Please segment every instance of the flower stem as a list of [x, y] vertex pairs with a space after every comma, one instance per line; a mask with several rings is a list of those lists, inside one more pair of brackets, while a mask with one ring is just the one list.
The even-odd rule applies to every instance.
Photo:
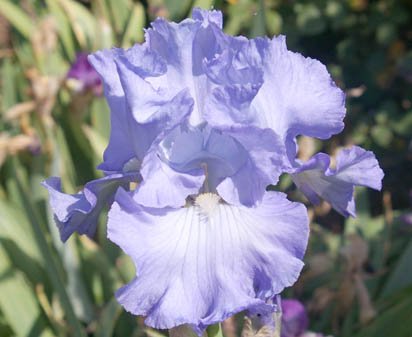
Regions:
[[275, 319], [275, 324], [274, 337], [280, 337], [281, 335], [281, 322], [282, 312], [276, 312], [274, 313]]
[[276, 295], [275, 301], [276, 300], [277, 309], [274, 313], [275, 329], [274, 333], [274, 337], [280, 337], [281, 335], [282, 314], [281, 300], [281, 296], [280, 295]]

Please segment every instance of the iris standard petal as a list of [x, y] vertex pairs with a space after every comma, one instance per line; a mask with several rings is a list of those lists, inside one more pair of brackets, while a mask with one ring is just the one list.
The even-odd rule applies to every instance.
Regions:
[[142, 205], [149, 207], [156, 207], [160, 208], [168, 206], [173, 207], [182, 207], [186, 202], [186, 198], [191, 194], [197, 194], [201, 187], [205, 179], [203, 170], [199, 168], [185, 173], [175, 171], [165, 162], [161, 159], [155, 151], [151, 151], [145, 158], [142, 167], [141, 173], [144, 178], [134, 193], [134, 197], [135, 201]]
[[73, 195], [63, 193], [61, 189], [61, 179], [56, 177], [50, 177], [41, 184], [48, 189], [50, 202], [56, 223], [59, 229], [61, 239], [64, 243], [75, 231], [81, 234], [85, 234], [91, 237], [95, 233], [99, 216], [103, 208], [107, 206], [113, 199], [115, 192], [119, 186], [126, 187], [130, 181], [137, 179], [137, 173], [131, 173], [127, 174], [114, 174], [100, 179], [94, 180], [86, 184], [81, 192]]
[[105, 95], [111, 111], [111, 132], [109, 144], [104, 154], [104, 162], [98, 167], [106, 172], [121, 172], [125, 163], [135, 156], [134, 148], [131, 144], [131, 136], [133, 133], [133, 126], [135, 123], [127, 112], [124, 94], [116, 68], [114, 61], [115, 56], [116, 57], [123, 52], [119, 49], [106, 50], [100, 51], [93, 54], [89, 55], [88, 59], [100, 76], [103, 82]]
[[319, 153], [312, 157], [308, 162], [304, 163], [293, 172], [292, 178], [297, 186], [308, 198], [312, 203], [317, 204], [321, 198], [329, 202], [334, 209], [345, 216], [355, 216], [354, 190], [354, 186], [364, 186], [379, 190], [381, 189], [384, 174], [380, 167], [373, 153], [356, 146], [350, 148], [341, 150], [338, 154], [336, 160], [336, 168], [330, 168], [330, 157], [323, 153]]
[[[136, 67], [131, 65], [126, 57], [121, 57], [115, 60], [121, 83], [124, 90], [127, 104], [136, 121], [139, 123], [144, 124], [152, 121], [165, 119], [165, 127], [170, 120], [174, 120], [176, 123], [181, 121], [184, 117], [190, 113], [193, 107], [193, 100], [190, 96], [188, 90], [184, 88], [180, 90], [158, 87], [152, 84], [149, 78], [155, 79], [156, 76], [143, 77], [139, 71], [136, 71]], [[145, 46], [135, 46], [134, 48], [137, 50]]]
[[264, 52], [269, 48], [268, 39], [262, 39], [260, 38], [251, 40], [241, 37], [232, 37], [224, 35], [225, 44], [213, 58], [204, 60], [204, 65], [205, 71], [211, 83], [210, 86], [211, 96], [206, 102], [204, 111], [204, 115], [209, 124], [222, 129], [230, 128], [234, 126], [257, 125], [258, 117], [256, 111], [251, 109], [250, 105], [263, 84], [263, 76], [264, 70], [262, 61]]
[[223, 27], [223, 16], [221, 11], [213, 10], [204, 10], [197, 7], [193, 9], [192, 16], [194, 20], [205, 22], [212, 22], [220, 29], [224, 28]]
[[231, 128], [223, 132], [206, 126], [202, 128], [193, 128], [189, 125], [180, 125], [163, 138], [159, 145], [159, 149], [146, 157], [142, 167], [143, 181], [140, 188], [136, 191], [136, 201], [148, 207], [183, 206], [188, 195], [198, 193], [204, 179], [206, 179], [202, 192], [217, 192], [230, 204], [252, 206], [261, 201], [267, 186], [272, 183], [276, 183], [284, 167], [285, 154], [279, 137], [270, 129], [263, 130], [253, 127]]
[[[177, 123], [192, 110], [192, 99], [183, 92], [162, 105], [157, 104], [157, 117], [140, 124], [130, 109], [130, 103], [127, 98], [135, 100], [134, 94], [125, 95], [125, 91], [141, 93], [144, 87], [135, 88], [139, 80], [143, 81], [140, 77], [149, 76], [158, 76], [165, 72], [165, 66], [163, 61], [153, 53], [146, 52], [147, 48], [138, 45], [128, 50], [113, 49], [96, 52], [88, 57], [90, 61], [100, 75], [104, 83], [105, 92], [111, 111], [111, 134], [109, 144], [104, 154], [104, 162], [98, 167], [107, 173], [121, 172], [127, 170], [124, 166], [132, 160], [136, 160], [140, 164], [159, 134], [165, 133]], [[128, 81], [123, 78], [130, 78], [135, 86], [128, 88]], [[156, 104], [152, 102], [149, 106], [156, 109]], [[145, 111], [143, 104], [139, 112]], [[148, 101], [151, 97], [146, 97]]]
[[[345, 95], [335, 84], [331, 78], [325, 66], [317, 60], [303, 57], [300, 53], [288, 52], [284, 35], [273, 38], [264, 59], [264, 82], [252, 103], [252, 107], [256, 112], [261, 127], [270, 127], [287, 143], [293, 143], [294, 137], [298, 135], [306, 135], [322, 139], [326, 139], [342, 130], [344, 126], [343, 121], [345, 114]], [[288, 153], [292, 161], [297, 153]], [[291, 149], [295, 148], [290, 144], [286, 144]]]
[[[193, 59], [193, 40], [197, 32], [201, 26], [201, 22], [189, 19], [185, 20], [179, 24], [170, 23], [160, 17], [151, 24], [152, 27], [147, 30], [145, 36], [147, 44], [151, 50], [162, 58], [166, 65], [166, 72], [158, 77], [145, 78], [144, 81], [152, 87], [155, 92], [166, 96], [173, 97], [183, 90], [187, 92], [194, 101], [193, 110], [191, 115], [196, 116], [196, 123], [201, 123], [200, 106], [202, 103], [198, 93], [207, 90], [202, 90], [204, 85], [202, 78], [193, 75], [193, 67], [195, 63]], [[138, 109], [142, 102], [136, 101]]]
[[[168, 131], [180, 123], [185, 123], [188, 118], [190, 126], [200, 127], [207, 120], [209, 125], [225, 129], [231, 128], [233, 123], [225, 123], [228, 116], [237, 116], [236, 123], [242, 127], [247, 128], [242, 122], [256, 121], [256, 116], [247, 112], [250, 104], [263, 82], [262, 59], [269, 46], [269, 39], [249, 40], [243, 37], [230, 37], [221, 32], [221, 13], [195, 10], [192, 19], [185, 20], [179, 24], [170, 23], [163, 19], [157, 19], [146, 33], [146, 42], [142, 45], [137, 45], [126, 51], [112, 50], [110, 55], [96, 54], [93, 60], [102, 73], [110, 69], [110, 73], [115, 72], [117, 76], [107, 76], [109, 85], [108, 93], [116, 91], [121, 100], [116, 112], [118, 122], [104, 159], [111, 159], [110, 164], [101, 167], [122, 170], [116, 163], [123, 161], [123, 166], [133, 154], [143, 165], [147, 164], [150, 170], [142, 168], [143, 185], [142, 190], [153, 191], [154, 185], [150, 187], [150, 178], [157, 175], [151, 168], [162, 168], [163, 164], [154, 155], [143, 161], [151, 146], [156, 146], [155, 138], [160, 139], [158, 130], [162, 128], [162, 137], [168, 137]], [[231, 201], [251, 205], [260, 200], [267, 185], [276, 182], [282, 168], [274, 165], [263, 167], [271, 160], [263, 160], [262, 153], [266, 151], [266, 158], [273, 156], [275, 151], [284, 156], [284, 150], [275, 137], [267, 144], [277, 143], [269, 150], [265, 143], [261, 150], [257, 148], [263, 143], [256, 136], [253, 150], [247, 149], [251, 154], [244, 167], [238, 165], [234, 171], [231, 158], [224, 166], [231, 168], [232, 172], [221, 174], [226, 169], [210, 170], [211, 185], [216, 185], [226, 178], [231, 177], [222, 184], [221, 189]], [[186, 182], [177, 182], [178, 176], [166, 168], [159, 173], [165, 177], [173, 174], [175, 184], [166, 189], [176, 191], [175, 186], [185, 186]], [[154, 189], [153, 197], [145, 198], [146, 202], [150, 200], [162, 202], [163, 207], [168, 200]], [[255, 174], [254, 179], [244, 179], [251, 174]], [[189, 184], [189, 189], [191, 193], [195, 184]], [[171, 205], [183, 200], [180, 196]], [[242, 185], [246, 185], [243, 191], [237, 191]], [[259, 152], [259, 160], [252, 159]], [[169, 165], [175, 170], [179, 171], [175, 165]], [[136, 121], [130, 121], [132, 115]], [[128, 155], [121, 155], [124, 150]], [[168, 184], [167, 178], [162, 182]], [[187, 176], [181, 178], [187, 181]]]
[[204, 128], [190, 128], [190, 126], [182, 126], [175, 129], [160, 145], [162, 149], [161, 156], [167, 162], [170, 167], [179, 172], [188, 172], [198, 169], [202, 169], [207, 177], [206, 185], [206, 191], [215, 192], [216, 188], [223, 179], [234, 174], [243, 166], [247, 159], [248, 154], [242, 146], [234, 138], [229, 135], [205, 126]]
[[265, 301], [295, 282], [303, 266], [302, 260], [308, 239], [308, 217], [304, 206], [287, 200], [283, 193], [267, 192], [259, 205], [254, 208], [232, 206], [221, 202], [216, 194], [203, 194], [197, 197], [194, 205], [177, 209], [167, 208], [161, 209], [145, 208], [136, 204], [128, 193], [120, 189], [109, 214], [108, 237], [130, 255], [137, 267], [135, 279], [117, 292], [117, 300], [131, 313], [146, 316], [146, 325], [164, 329], [187, 323], [195, 327], [199, 333], [207, 326], [221, 321], [238, 312], [248, 309], [267, 311], [270, 306]]
[[276, 184], [280, 175], [286, 167], [285, 161], [286, 155], [280, 139], [271, 129], [261, 129], [251, 126], [245, 127], [227, 129], [224, 133], [236, 139], [245, 151], [247, 160], [239, 169], [235, 174], [227, 177], [221, 182], [217, 188], [218, 193], [228, 202], [232, 204], [239, 205], [252, 206], [261, 201], [266, 189], [269, 184]]
[[145, 34], [146, 42], [151, 51], [160, 56], [166, 64], [167, 70], [163, 75], [156, 77], [148, 77], [144, 79], [157, 91], [172, 96], [183, 90], [187, 91], [194, 101], [193, 110], [190, 115], [189, 121], [192, 126], [197, 126], [205, 122], [203, 114], [205, 105], [212, 94], [210, 88], [210, 82], [205, 73], [204, 64], [205, 60], [213, 58], [226, 44], [225, 36], [221, 30], [222, 22], [222, 13], [215, 11], [207, 11], [196, 9], [193, 12], [193, 19], [187, 19], [178, 24], [168, 22], [161, 18], [155, 20]]

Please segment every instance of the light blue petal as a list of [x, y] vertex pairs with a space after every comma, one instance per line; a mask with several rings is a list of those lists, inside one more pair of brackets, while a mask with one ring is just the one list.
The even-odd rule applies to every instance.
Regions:
[[136, 315], [146, 316], [146, 324], [155, 328], [169, 329], [182, 324], [189, 324], [197, 328], [199, 333], [209, 325], [220, 322], [238, 312], [248, 309], [267, 311], [270, 306], [265, 301], [295, 282], [303, 266], [302, 258], [305, 251], [309, 232], [307, 212], [304, 206], [287, 200], [284, 194], [268, 191], [259, 205], [254, 208], [232, 206], [225, 203], [205, 204], [197, 200], [194, 205], [183, 208], [150, 209], [138, 205], [126, 191], [119, 190], [109, 215], [108, 230], [108, 237], [130, 255], [136, 265], [136, 278], [117, 292], [116, 297], [126, 310]]
[[109, 143], [104, 155], [104, 162], [98, 167], [108, 174], [124, 171], [124, 166], [130, 161], [134, 159], [141, 162], [144, 156], [154, 140], [161, 131], [163, 126], [158, 123], [150, 123], [144, 126], [138, 124], [129, 110], [127, 104], [123, 88], [121, 84], [116, 65], [115, 60], [122, 57], [124, 51], [119, 49], [112, 49], [97, 52], [89, 56], [89, 60], [101, 77], [104, 84], [105, 93], [111, 112], [111, 133]]
[[[181, 206], [185, 205], [185, 198], [192, 194], [198, 193], [201, 187], [203, 191], [218, 192], [229, 203], [240, 205], [252, 206], [259, 202], [264, 194], [267, 186], [272, 183], [276, 183], [285, 166], [285, 156], [281, 142], [271, 129], [261, 130], [253, 127], [235, 128], [228, 129], [224, 132], [207, 127], [199, 128], [193, 128], [187, 125], [180, 125], [163, 138], [157, 150], [153, 148], [153, 153], [143, 161], [142, 170], [143, 183], [136, 193], [139, 202], [148, 207]], [[201, 185], [206, 174], [206, 181], [203, 187]], [[179, 182], [179, 178], [185, 181]]]
[[294, 174], [292, 174], [292, 178], [297, 186], [308, 198], [313, 203], [318, 203], [321, 198], [329, 202], [334, 209], [345, 216], [355, 216], [354, 186], [364, 186], [379, 190], [381, 189], [382, 180], [384, 175], [373, 153], [356, 146], [351, 147], [353, 148], [341, 150], [337, 156], [336, 161], [336, 169], [330, 168], [330, 159], [328, 155], [321, 153], [316, 155], [296, 169]]
[[261, 39], [247, 40], [246, 38], [225, 36], [220, 39], [225, 41], [224, 45], [220, 47], [219, 53], [212, 58], [204, 61], [206, 74], [212, 83], [210, 88], [212, 95], [206, 103], [204, 111], [205, 119], [212, 125], [223, 129], [234, 126], [257, 125], [258, 119], [257, 112], [250, 105], [263, 84], [263, 75], [264, 71], [262, 59], [265, 51], [268, 47], [268, 39]]
[[167, 125], [166, 121], [172, 120], [176, 123], [184, 119], [193, 109], [193, 100], [190, 96], [188, 90], [184, 89], [180, 90], [158, 87], [154, 84], [153, 80], [161, 81], [165, 80], [164, 76], [144, 78], [139, 74], [126, 58], [120, 58], [115, 61], [117, 66], [117, 70], [124, 90], [127, 104], [136, 121], [143, 124], [157, 120], [162, 121], [165, 127]]
[[229, 203], [237, 205], [253, 206], [262, 199], [268, 185], [277, 183], [280, 175], [285, 169], [287, 165], [285, 152], [280, 138], [270, 129], [261, 129], [252, 127], [234, 128], [226, 130], [225, 134], [230, 135], [240, 143], [246, 154], [247, 160], [244, 164], [235, 174], [226, 177], [217, 188], [218, 193]]
[[143, 179], [135, 192], [134, 199], [140, 204], [149, 207], [155, 207], [160, 208], [168, 206], [173, 207], [182, 207], [186, 202], [186, 198], [192, 194], [197, 194], [202, 186], [204, 179], [204, 172], [200, 168], [192, 170], [186, 173], [173, 170], [170, 166], [161, 159], [155, 151], [150, 151], [143, 162], [141, 172]]
[[163, 153], [163, 157], [174, 170], [181, 172], [188, 172], [194, 169], [202, 169], [207, 176], [207, 189], [210, 191], [216, 191], [216, 187], [223, 179], [236, 173], [247, 160], [247, 153], [241, 145], [231, 136], [207, 127], [201, 128], [193, 128], [181, 126], [180, 128], [176, 128], [174, 132], [161, 143]]
[[274, 37], [270, 44], [270, 47], [264, 58], [264, 82], [252, 103], [252, 107], [256, 112], [259, 119], [258, 126], [272, 128], [286, 143], [286, 147], [293, 153], [288, 153], [291, 160], [295, 158], [296, 152], [292, 143], [296, 135], [305, 135], [322, 139], [326, 139], [335, 134], [341, 132], [344, 126], [343, 121], [345, 114], [345, 95], [335, 84], [331, 78], [325, 66], [317, 60], [303, 57], [300, 53], [288, 52], [284, 36]]
[[50, 177], [41, 184], [48, 189], [51, 207], [53, 211], [56, 223], [59, 229], [61, 240], [64, 242], [75, 232], [92, 237], [96, 230], [99, 216], [104, 207], [111, 203], [115, 193], [119, 186], [128, 187], [129, 182], [138, 179], [137, 174], [114, 174], [100, 179], [94, 180], [86, 184], [81, 192], [73, 195], [63, 193], [61, 189], [61, 179], [56, 177]]
[[214, 23], [218, 28], [222, 29], [223, 27], [223, 16], [221, 11], [215, 10], [204, 10], [200, 8], [194, 8], [192, 14], [192, 16], [194, 20], [202, 22], [207, 25], [209, 23]]
[[100, 75], [104, 84], [105, 95], [111, 111], [111, 132], [109, 144], [104, 154], [104, 162], [98, 167], [107, 172], [121, 172], [124, 164], [136, 155], [133, 146], [130, 146], [131, 143], [130, 138], [133, 122], [127, 113], [123, 89], [118, 76], [113, 58], [123, 52], [118, 49], [110, 49], [97, 52], [88, 56], [89, 61]]

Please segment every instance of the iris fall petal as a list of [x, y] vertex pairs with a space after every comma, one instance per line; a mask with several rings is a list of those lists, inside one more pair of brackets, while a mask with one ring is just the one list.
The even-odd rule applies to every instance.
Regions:
[[130, 313], [146, 316], [146, 325], [164, 329], [187, 323], [201, 331], [207, 326], [221, 321], [242, 310], [260, 308], [267, 312], [267, 300], [295, 282], [303, 265], [302, 259], [306, 246], [309, 232], [307, 214], [303, 205], [288, 201], [283, 193], [267, 192], [259, 205], [253, 208], [234, 206], [221, 202], [216, 194], [201, 194], [192, 206], [177, 209], [167, 208], [161, 209], [145, 208], [136, 204], [128, 193], [120, 189], [109, 214], [108, 237], [130, 255], [137, 267], [135, 279], [117, 292], [117, 299]]

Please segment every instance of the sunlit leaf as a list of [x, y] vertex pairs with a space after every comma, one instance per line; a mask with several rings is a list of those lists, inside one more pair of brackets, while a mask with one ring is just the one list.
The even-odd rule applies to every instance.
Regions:
[[139, 3], [135, 3], [131, 11], [130, 15], [122, 40], [122, 44], [123, 48], [127, 48], [138, 42], [142, 42], [143, 38], [145, 22], [145, 15], [143, 6]]
[[30, 39], [32, 33], [35, 29], [35, 25], [30, 17], [19, 7], [9, 0], [2, 0], [0, 7], [0, 13], [11, 23], [13, 27], [21, 33], [26, 39]]
[[37, 336], [42, 337], [50, 337], [55, 336], [48, 327], [36, 298], [36, 295], [21, 273], [15, 270], [3, 247], [0, 244], [0, 292], [3, 296], [0, 296], [0, 306], [7, 320], [17, 337]]

